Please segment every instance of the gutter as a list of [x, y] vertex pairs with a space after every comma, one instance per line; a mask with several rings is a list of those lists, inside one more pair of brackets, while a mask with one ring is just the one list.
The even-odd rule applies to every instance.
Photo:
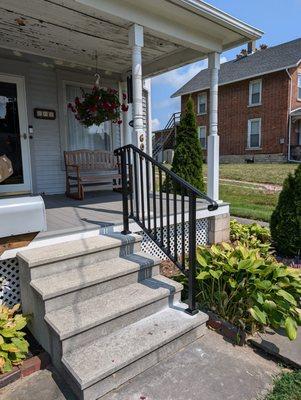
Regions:
[[290, 83], [289, 86], [289, 92], [290, 92], [289, 96], [289, 100], [288, 119], [288, 152], [287, 156], [288, 158], [288, 162], [291, 162], [291, 124], [292, 126], [291, 121], [292, 101], [292, 77], [290, 73], [289, 72], [288, 68], [286, 68], [286, 72], [289, 78]]
[[252, 40], [259, 39], [264, 33], [264, 32], [221, 10], [201, 0], [166, 0], [172, 3], [179, 5], [196, 14], [200, 15], [233, 31], [243, 36], [247, 39]]

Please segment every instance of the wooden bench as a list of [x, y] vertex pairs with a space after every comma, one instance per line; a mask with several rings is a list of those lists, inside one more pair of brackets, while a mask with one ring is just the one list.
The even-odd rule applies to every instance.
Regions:
[[[116, 158], [113, 153], [109, 151], [99, 150], [94, 151], [85, 149], [80, 150], [70, 151], [64, 151], [64, 159], [66, 171], [66, 196], [77, 199], [82, 200], [84, 199], [84, 186], [90, 186], [104, 184], [112, 184], [115, 191], [121, 188], [121, 176]], [[72, 192], [72, 188], [76, 188], [76, 192]]]

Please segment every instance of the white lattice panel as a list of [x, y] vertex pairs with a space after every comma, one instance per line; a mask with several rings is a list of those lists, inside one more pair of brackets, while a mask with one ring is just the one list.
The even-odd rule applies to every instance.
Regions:
[[[196, 227], [196, 239], [197, 245], [204, 245], [208, 244], [208, 232], [209, 226], [208, 219], [201, 219], [197, 220]], [[160, 258], [163, 260], [166, 259], [166, 255], [163, 252], [144, 232], [139, 233], [143, 236], [142, 245], [142, 251], [144, 251]], [[180, 222], [177, 226], [177, 253], [182, 255], [182, 238], [181, 231], [182, 225]], [[188, 242], [189, 226], [189, 222], [186, 222], [184, 227], [185, 243], [185, 253], [188, 253]], [[175, 245], [174, 240], [174, 226], [170, 224], [170, 245], [171, 251], [173, 254]], [[167, 244], [167, 229], [165, 226], [163, 229], [163, 242], [166, 247]], [[160, 241], [161, 235], [160, 229], [157, 229], [157, 235]]]
[[4, 260], [0, 260], [0, 276], [1, 280], [0, 299], [0, 303], [8, 306], [12, 306], [16, 304], [21, 302], [20, 284], [19, 271], [19, 267], [17, 258], [12, 258]]

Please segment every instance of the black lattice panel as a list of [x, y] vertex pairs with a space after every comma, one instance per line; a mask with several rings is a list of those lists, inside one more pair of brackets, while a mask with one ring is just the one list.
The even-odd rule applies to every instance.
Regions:
[[12, 258], [4, 260], [0, 260], [0, 276], [1, 280], [0, 299], [1, 304], [4, 304], [11, 307], [16, 304], [21, 302], [20, 284], [19, 271], [19, 267], [17, 258]]
[[[154, 256], [161, 258], [162, 260], [166, 259], [166, 255], [162, 251], [144, 232], [139, 233], [143, 236], [142, 245], [142, 250]], [[208, 244], [208, 232], [209, 228], [208, 219], [201, 219], [197, 220], [196, 227], [196, 237], [197, 245], [204, 245]], [[180, 254], [182, 253], [181, 242], [181, 225], [180, 222], [177, 226], [177, 253]], [[188, 253], [188, 244], [189, 226], [189, 222], [186, 222], [184, 227], [185, 241], [185, 253]], [[174, 233], [173, 225], [170, 226], [170, 244], [171, 252], [175, 251], [174, 250]], [[163, 242], [166, 247], [167, 244], [167, 229], [165, 226], [163, 229]], [[160, 229], [157, 229], [157, 234], [159, 241], [161, 237]]]

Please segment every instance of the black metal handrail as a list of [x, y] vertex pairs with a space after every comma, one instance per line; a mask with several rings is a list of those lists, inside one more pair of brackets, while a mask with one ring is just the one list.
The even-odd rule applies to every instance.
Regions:
[[[123, 234], [129, 234], [129, 219], [133, 219], [161, 250], [181, 271], [188, 278], [188, 313], [193, 314], [197, 313], [196, 302], [196, 216], [198, 199], [206, 200], [208, 210], [212, 211], [218, 209], [218, 204], [213, 200], [138, 148], [130, 144], [117, 149], [114, 152], [121, 167], [122, 194], [123, 204]], [[185, 224], [188, 225], [188, 258], [185, 249]], [[171, 243], [171, 236], [172, 232], [174, 237], [173, 243]], [[188, 213], [188, 221], [185, 220], [185, 213]], [[167, 234], [164, 240], [164, 230]]]

